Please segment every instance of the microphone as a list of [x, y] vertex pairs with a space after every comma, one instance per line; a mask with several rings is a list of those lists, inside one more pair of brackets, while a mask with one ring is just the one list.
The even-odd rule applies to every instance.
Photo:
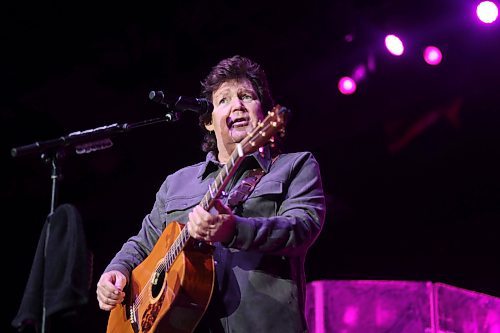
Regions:
[[204, 98], [198, 98], [182, 96], [178, 96], [174, 97], [165, 95], [163, 91], [150, 91], [149, 95], [149, 99], [165, 106], [169, 109], [174, 110], [180, 112], [187, 111], [191, 111], [200, 114], [207, 112], [212, 112], [214, 107], [212, 103], [208, 100]]

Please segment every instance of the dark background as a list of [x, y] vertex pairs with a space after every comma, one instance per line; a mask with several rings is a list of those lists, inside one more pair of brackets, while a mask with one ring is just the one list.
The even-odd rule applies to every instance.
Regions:
[[[3, 6], [1, 31], [1, 114], [3, 234], [4, 283], [4, 331], [13, 330], [9, 323], [17, 313], [42, 227], [50, 207], [50, 168], [36, 155], [11, 158], [11, 148], [113, 123], [129, 123], [163, 116], [166, 110], [148, 100], [149, 90], [161, 89], [177, 95], [198, 96], [201, 80], [220, 59], [236, 54], [247, 55], [263, 65], [268, 75], [276, 101], [293, 110], [287, 130], [288, 150], [311, 150], [320, 162], [329, 209], [323, 231], [310, 251], [306, 266], [308, 280], [336, 279], [431, 280], [500, 297], [500, 277], [498, 241], [499, 205], [499, 123], [500, 27], [479, 25], [474, 16], [475, 1], [347, 1], [295, 3], [282, 1], [145, 3], [93, 2], [25, 2]], [[89, 304], [79, 314], [82, 332], [104, 332], [108, 314], [98, 310], [95, 298], [95, 285], [104, 267], [128, 236], [137, 231], [144, 214], [150, 211], [156, 191], [166, 175], [180, 167], [197, 162], [204, 157], [199, 145], [201, 137], [195, 113], [184, 113], [178, 122], [144, 127], [115, 138], [113, 148], [85, 155], [68, 154], [61, 163], [60, 202], [74, 203], [82, 214], [88, 246], [95, 255]], [[353, 96], [340, 95], [336, 87], [338, 79], [363, 64], [368, 72]], [[397, 59], [382, 49], [385, 33], [399, 33], [407, 42], [405, 54]], [[422, 61], [421, 52], [428, 43], [441, 47], [445, 56], [441, 65], [433, 68]]]

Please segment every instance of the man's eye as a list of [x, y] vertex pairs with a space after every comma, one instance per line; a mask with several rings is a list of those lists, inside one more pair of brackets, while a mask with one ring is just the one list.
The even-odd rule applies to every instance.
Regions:
[[242, 96], [242, 99], [245, 100], [253, 100], [253, 96], [248, 94], [246, 94]]
[[220, 99], [218, 103], [219, 105], [227, 102], [227, 98], [224, 97]]

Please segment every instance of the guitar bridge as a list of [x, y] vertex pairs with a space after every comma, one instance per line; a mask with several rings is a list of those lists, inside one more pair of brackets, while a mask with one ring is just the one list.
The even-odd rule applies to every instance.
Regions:
[[134, 305], [133, 305], [129, 307], [129, 316], [130, 326], [131, 326], [134, 333], [139, 333], [140, 329], [139, 331], [138, 312], [138, 308]]
[[134, 306], [132, 306], [129, 308], [129, 312], [130, 320], [131, 324], [137, 323], [137, 321], [136, 314], [134, 310]]

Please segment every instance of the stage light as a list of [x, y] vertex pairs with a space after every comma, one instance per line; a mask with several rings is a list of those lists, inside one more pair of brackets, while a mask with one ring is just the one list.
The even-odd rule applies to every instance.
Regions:
[[338, 88], [341, 93], [345, 95], [349, 95], [354, 93], [356, 90], [356, 83], [351, 77], [345, 76], [339, 80], [338, 84]]
[[387, 35], [385, 38], [385, 45], [388, 51], [392, 54], [398, 56], [402, 55], [404, 51], [404, 46], [400, 38], [395, 35], [391, 34], [392, 35]]
[[439, 48], [438, 48], [434, 46], [427, 46], [424, 50], [423, 55], [425, 62], [430, 65], [437, 65], [441, 63], [442, 58], [442, 54]]
[[497, 19], [498, 15], [498, 8], [496, 4], [494, 2], [490, 1], [483, 1], [477, 6], [476, 13], [479, 19], [483, 22], [488, 24], [492, 23]]
[[363, 64], [361, 64], [357, 66], [353, 70], [351, 78], [356, 82], [360, 82], [365, 79], [367, 75], [367, 71], [365, 65]]

